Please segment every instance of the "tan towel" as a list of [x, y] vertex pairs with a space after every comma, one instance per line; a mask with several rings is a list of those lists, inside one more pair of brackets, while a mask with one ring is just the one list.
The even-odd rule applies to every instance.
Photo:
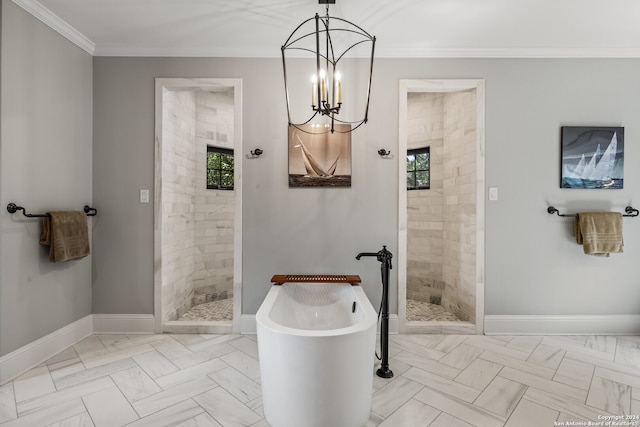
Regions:
[[622, 214], [614, 212], [585, 212], [576, 214], [574, 225], [574, 230], [577, 243], [582, 244], [585, 254], [608, 257], [610, 253], [623, 253], [622, 222]]
[[40, 244], [50, 246], [49, 257], [49, 261], [54, 262], [58, 262], [81, 258], [89, 255], [90, 251], [88, 236], [88, 227], [86, 215], [83, 211], [60, 211], [58, 212], [47, 212], [48, 217], [43, 218], [42, 229], [40, 239]]

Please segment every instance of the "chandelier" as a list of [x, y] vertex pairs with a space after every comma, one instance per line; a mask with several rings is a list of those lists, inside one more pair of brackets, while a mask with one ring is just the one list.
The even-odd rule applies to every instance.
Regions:
[[[376, 39], [359, 26], [341, 18], [329, 17], [329, 4], [335, 4], [335, 0], [319, 0], [319, 4], [326, 4], [326, 16], [317, 15], [302, 22], [291, 34], [281, 48], [289, 127], [293, 126], [304, 132], [302, 126], [310, 123], [317, 116], [329, 118], [331, 132], [350, 132], [367, 122], [375, 45]], [[306, 108], [311, 104], [308, 118], [297, 121], [292, 120], [292, 110], [297, 113], [304, 109], [293, 107], [289, 92], [289, 88], [305, 93]], [[340, 70], [339, 62], [348, 57], [361, 58], [364, 62], [364, 71], [356, 75], [359, 65]], [[297, 68], [295, 73], [287, 74], [287, 61], [292, 62], [293, 58], [306, 58], [315, 60], [304, 62], [304, 72]], [[347, 114], [343, 105], [343, 97], [345, 93], [353, 94], [360, 93], [362, 99], [358, 106], [354, 99], [345, 99], [345, 105], [351, 104]], [[346, 131], [336, 130], [335, 122], [351, 126], [342, 126]], [[299, 84], [300, 74], [305, 74], [306, 84]], [[302, 85], [311, 85], [310, 97], [307, 89], [303, 90]], [[298, 96], [293, 103], [303, 98]], [[347, 117], [350, 113], [355, 117]], [[310, 79], [307, 70], [312, 75]], [[347, 74], [348, 70], [354, 73]]]

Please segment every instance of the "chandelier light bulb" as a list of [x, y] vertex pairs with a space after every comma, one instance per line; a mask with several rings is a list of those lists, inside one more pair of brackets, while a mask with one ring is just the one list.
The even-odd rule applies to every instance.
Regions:
[[322, 102], [326, 102], [327, 101], [326, 82], [326, 73], [324, 69], [321, 69], [319, 79], [320, 77], [320, 81], [321, 89], [320, 87], [321, 93], [321, 98]]
[[312, 87], [312, 91], [311, 95], [312, 107], [314, 107], [314, 108], [318, 105], [317, 102], [317, 83], [318, 79], [316, 75], [315, 74], [311, 77]]
[[342, 103], [341, 92], [341, 75], [339, 71], [334, 72], [335, 88], [335, 98], [336, 104], [340, 104]]

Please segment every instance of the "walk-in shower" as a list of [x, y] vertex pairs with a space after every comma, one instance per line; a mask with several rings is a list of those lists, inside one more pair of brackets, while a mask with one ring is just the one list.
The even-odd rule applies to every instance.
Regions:
[[480, 80], [401, 80], [400, 87], [399, 153], [400, 182], [399, 195], [399, 326], [402, 331], [440, 332], [475, 333], [482, 330], [483, 307], [482, 292], [484, 209], [483, 201], [484, 173], [483, 145], [484, 137], [484, 82]]
[[240, 115], [241, 81], [236, 79], [156, 79], [156, 163], [155, 216], [155, 312], [157, 332], [212, 333], [239, 331], [241, 287], [241, 168], [242, 160]]

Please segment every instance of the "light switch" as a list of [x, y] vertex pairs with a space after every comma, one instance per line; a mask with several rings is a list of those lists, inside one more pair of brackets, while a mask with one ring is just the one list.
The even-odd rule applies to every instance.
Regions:
[[496, 187], [489, 187], [489, 200], [492, 201], [497, 201], [498, 199], [498, 188]]
[[149, 190], [147, 189], [141, 189], [140, 192], [140, 203], [149, 203]]

